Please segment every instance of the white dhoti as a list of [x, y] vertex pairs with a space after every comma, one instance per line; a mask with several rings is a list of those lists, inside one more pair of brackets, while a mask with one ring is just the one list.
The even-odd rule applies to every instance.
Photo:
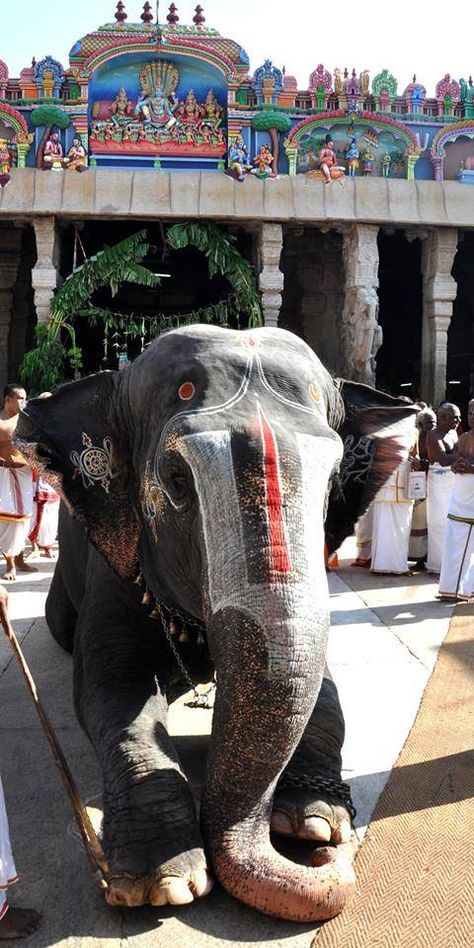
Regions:
[[0, 777], [0, 919], [4, 916], [8, 908], [7, 895], [7, 890], [8, 886], [17, 881], [17, 875], [11, 848], [8, 822], [2, 784]]
[[427, 506], [426, 499], [415, 501], [413, 512], [409, 545], [409, 559], [422, 560], [426, 557], [428, 544], [427, 519]]
[[439, 594], [444, 595], [470, 597], [474, 595], [474, 474], [456, 474], [454, 478], [454, 485], [449, 505], [439, 586]]
[[408, 572], [408, 552], [413, 504], [413, 500], [408, 499], [408, 481], [411, 468], [410, 460], [402, 462], [386, 483], [379, 491], [373, 503], [374, 511], [372, 553], [371, 569], [375, 572], [382, 572], [403, 574]]
[[50, 485], [40, 479], [36, 484], [36, 490], [31, 532], [29, 534], [29, 538], [32, 543], [36, 543], [40, 548], [47, 549], [51, 547], [55, 540], [57, 535], [60, 500], [60, 496]]
[[443, 553], [448, 512], [455, 476], [449, 467], [443, 467], [437, 463], [429, 467], [427, 483], [427, 513], [428, 535], [428, 551], [426, 569], [431, 572], [440, 573]]
[[33, 484], [32, 471], [30, 467], [14, 469], [0, 467], [0, 550], [6, 556], [15, 556], [21, 553], [25, 546], [33, 505]]
[[372, 502], [365, 513], [359, 519], [356, 524], [355, 531], [357, 550], [357, 559], [362, 561], [371, 559], [372, 553], [373, 525], [374, 504]]

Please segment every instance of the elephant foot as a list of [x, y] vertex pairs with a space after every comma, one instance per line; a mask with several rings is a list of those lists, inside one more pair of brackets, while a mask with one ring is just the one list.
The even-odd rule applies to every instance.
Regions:
[[332, 794], [326, 794], [312, 789], [284, 786], [276, 790], [271, 820], [271, 830], [278, 834], [322, 843], [345, 844], [351, 840], [351, 816], [343, 800]]
[[185, 905], [208, 894], [214, 885], [202, 850], [193, 850], [188, 853], [182, 854], [171, 863], [155, 870], [148, 877], [138, 877], [125, 872], [110, 876], [105, 897], [110, 906], [133, 907], [149, 904], [153, 906], [178, 905]]

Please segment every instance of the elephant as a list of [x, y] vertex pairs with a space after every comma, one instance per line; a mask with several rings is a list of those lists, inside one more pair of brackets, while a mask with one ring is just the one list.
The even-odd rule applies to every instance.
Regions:
[[[110, 868], [106, 898], [109, 905], [182, 905], [209, 892], [213, 873], [231, 895], [267, 914], [300, 921], [329, 919], [339, 913], [355, 888], [354, 869], [343, 851], [351, 832], [352, 805], [340, 772], [344, 722], [336, 688], [325, 667], [330, 610], [323, 544], [337, 548], [385, 480], [408, 453], [416, 407], [359, 384], [333, 379], [307, 344], [291, 332], [270, 327], [241, 331], [208, 326], [186, 326], [162, 335], [122, 372], [105, 371], [61, 386], [49, 399], [30, 399], [18, 427], [19, 444], [38, 469], [63, 492], [58, 561], [45, 611], [52, 636], [73, 654], [74, 703], [79, 722], [91, 741], [103, 771], [103, 844]], [[194, 683], [211, 681], [215, 670], [217, 684], [207, 771], [198, 823], [191, 791], [166, 727], [168, 703]], [[273, 848], [271, 832], [315, 841], [310, 867], [296, 865]], [[189, 633], [173, 634], [183, 624]]]

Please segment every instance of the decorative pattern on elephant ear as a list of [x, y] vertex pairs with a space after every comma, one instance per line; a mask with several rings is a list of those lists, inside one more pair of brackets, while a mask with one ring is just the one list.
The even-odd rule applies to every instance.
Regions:
[[103, 447], [94, 446], [92, 440], [87, 433], [82, 432], [82, 444], [86, 447], [79, 455], [77, 451], [70, 452], [70, 459], [75, 468], [74, 477], [81, 476], [83, 484], [86, 489], [98, 482], [106, 492], [109, 493], [110, 483], [114, 475], [112, 468], [112, 440], [106, 436], [103, 440]]
[[358, 438], [353, 435], [347, 435], [344, 440], [344, 451], [339, 473], [339, 480], [342, 488], [349, 479], [354, 483], [365, 485], [368, 469], [375, 452], [375, 441], [369, 437], [365, 436]]

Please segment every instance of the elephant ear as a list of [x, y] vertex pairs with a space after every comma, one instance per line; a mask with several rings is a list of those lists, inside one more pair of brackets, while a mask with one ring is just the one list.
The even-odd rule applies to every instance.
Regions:
[[138, 548], [139, 528], [132, 506], [132, 466], [127, 438], [118, 423], [116, 409], [118, 372], [102, 372], [79, 381], [66, 384], [50, 397], [30, 400], [18, 423], [15, 439], [29, 463], [60, 491], [73, 517], [84, 525], [88, 538], [101, 553], [118, 575], [125, 579], [134, 578], [138, 572]]
[[339, 547], [345, 538], [352, 534], [356, 522], [365, 511], [379, 490], [403, 460], [407, 458], [415, 440], [415, 418], [419, 407], [402, 399], [392, 397], [362, 384], [336, 378], [335, 382], [343, 399], [345, 410], [345, 417], [338, 430], [344, 444], [344, 452], [338, 477], [334, 481], [329, 498], [325, 530], [328, 548], [331, 553]]

